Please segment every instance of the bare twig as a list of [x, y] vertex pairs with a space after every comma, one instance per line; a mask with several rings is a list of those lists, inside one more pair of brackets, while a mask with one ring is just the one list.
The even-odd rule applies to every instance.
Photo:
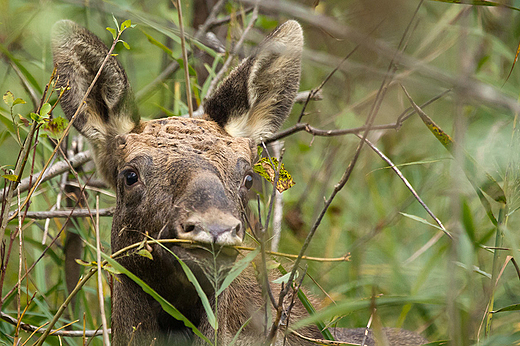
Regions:
[[[40, 181], [40, 183], [44, 182], [60, 174], [68, 171], [70, 167], [66, 161], [60, 161], [49, 167], [45, 174]], [[70, 158], [69, 160], [72, 167], [76, 168], [92, 160], [92, 156], [90, 151], [85, 151], [77, 154]], [[22, 179], [19, 185], [20, 192], [24, 192], [28, 190], [30, 186], [32, 176]], [[0, 193], [0, 202], [4, 201], [3, 200], [3, 193]], [[39, 175], [43, 172], [39, 172], [33, 175]]]
[[222, 11], [223, 8], [226, 3], [226, 0], [219, 0], [212, 8], [211, 12], [210, 13], [203, 24], [199, 27], [194, 37], [196, 40], [200, 40], [200, 39], [207, 31], [213, 27], [215, 22], [217, 22], [216, 18], [218, 14]]
[[[331, 136], [338, 136], [350, 134], [357, 134], [363, 131], [366, 131], [367, 127], [363, 126], [355, 128], [331, 130], [327, 130], [316, 128], [307, 123], [296, 123], [295, 125], [277, 133], [265, 140], [265, 144], [271, 143], [277, 140], [281, 139], [298, 132], [304, 131], [315, 136], [322, 136], [326, 137]], [[399, 130], [405, 120], [406, 120], [412, 115], [416, 113], [416, 111], [413, 107], [409, 107], [398, 117], [396, 122], [391, 124], [375, 125], [371, 126], [370, 131], [382, 130]], [[423, 108], [429, 105], [451, 91], [451, 89], [445, 91], [422, 104], [420, 107]]]
[[[31, 219], [40, 220], [52, 218], [57, 218], [80, 217], [90, 217], [90, 213], [88, 209], [61, 209], [63, 210], [40, 211], [27, 212], [26, 218]], [[112, 207], [110, 208], [99, 209], [99, 216], [112, 216], [116, 208]]]
[[240, 49], [248, 33], [255, 23], [258, 16], [258, 5], [259, 1], [256, 0], [250, 21], [244, 31], [242, 35], [230, 53], [227, 59], [222, 67], [215, 77], [212, 81], [208, 89], [207, 94], [210, 96], [220, 80], [227, 71], [234, 57]]
[[[432, 218], [438, 225], [445, 234], [451, 239], [453, 239], [452, 235], [447, 231], [442, 223], [433, 213], [420, 197], [417, 193], [413, 187], [391, 160], [383, 153], [372, 143], [366, 138], [365, 141], [369, 147], [381, 157], [390, 167], [397, 175], [403, 182], [415, 198]], [[362, 136], [357, 135], [359, 139]]]
[[[222, 25], [227, 23], [230, 22], [233, 16], [232, 15], [228, 15], [224, 17], [223, 17], [220, 19], [216, 19], [211, 22], [208, 29], [213, 29], [214, 27]], [[242, 11], [244, 14], [248, 14], [254, 10], [254, 7], [252, 6]]]
[[175, 0], [178, 15], [180, 34], [181, 44], [181, 48], [184, 65], [185, 76], [186, 88], [186, 93], [188, 109], [190, 118], [193, 118], [193, 107], [191, 93], [191, 86], [189, 72], [188, 57], [186, 47], [184, 30], [182, 10], [180, 0]]
[[[8, 221], [11, 219], [7, 217], [9, 210], [11, 201], [13, 197], [14, 192], [19, 184], [21, 179], [20, 179], [26, 164], [34, 136], [36, 131], [39, 126], [37, 122], [33, 121], [28, 135], [25, 140], [21, 150], [19, 153], [16, 164], [15, 163], [14, 176], [16, 177], [16, 181], [8, 181], [7, 187], [4, 189], [7, 189], [3, 195], [7, 197], [3, 200], [2, 209], [0, 213], [1, 222], [0, 227], [0, 241], [3, 240]], [[18, 212], [18, 210], [22, 210], [25, 205], [23, 205], [15, 212]]]
[[105, 297], [103, 291], [102, 275], [101, 264], [102, 264], [101, 257], [101, 250], [99, 228], [99, 195], [96, 195], [96, 222], [95, 226], [96, 240], [97, 271], [98, 297], [101, 317], [103, 334], [103, 342], [104, 346], [110, 346], [110, 342], [108, 334], [107, 321], [105, 313], [104, 301]]
[[[82, 330], [78, 331], [58, 330], [55, 329], [50, 331], [50, 335], [58, 336], [73, 337], [84, 337], [82, 336], [90, 337], [102, 335], [102, 331], [96, 330]], [[16, 319], [3, 312], [0, 312], [0, 318], [9, 323], [13, 325], [19, 325], [21, 329], [22, 329], [28, 332], [45, 333], [47, 329], [42, 328], [19, 321]], [[108, 333], [112, 332], [109, 328]]]
[[[321, 91], [324, 86], [330, 79], [338, 70], [343, 63], [356, 52], [361, 45], [362, 44], [358, 44], [352, 51], [345, 56], [342, 60], [327, 76], [317, 88], [311, 90], [308, 96], [300, 113], [297, 123], [300, 123], [305, 113], [305, 111], [309, 101], [318, 93]], [[367, 36], [373, 33], [380, 25], [377, 25]]]

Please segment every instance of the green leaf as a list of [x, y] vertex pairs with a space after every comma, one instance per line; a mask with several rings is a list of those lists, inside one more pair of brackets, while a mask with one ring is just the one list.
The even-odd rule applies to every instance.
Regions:
[[129, 45], [126, 41], [121, 41], [123, 40], [119, 41], [122, 42], [124, 47], [128, 50], [129, 50], [131, 49]]
[[114, 275], [118, 275], [122, 274], [122, 273], [111, 266], [112, 265], [107, 264], [103, 266], [103, 269], [108, 272]]
[[[328, 320], [337, 316], [347, 315], [347, 314], [358, 311], [367, 311], [370, 307], [372, 303], [370, 299], [363, 300], [355, 299], [349, 299], [337, 303], [336, 305], [332, 305], [294, 323], [291, 327], [295, 330], [297, 330], [302, 327], [320, 321]], [[420, 297], [418, 296], [384, 296], [380, 297], [376, 297], [376, 303], [379, 308], [386, 306], [400, 306], [408, 304], [433, 304], [441, 306], [445, 303], [445, 299], [441, 297], [438, 298], [429, 296]]]
[[[189, 75], [192, 76], [196, 76], [196, 72], [194, 68], [189, 64], [188, 63], [188, 67]], [[184, 60], [181, 58], [177, 59], [176, 60], [181, 68], [184, 69]]]
[[[463, 170], [469, 181], [480, 189], [496, 201], [502, 203], [506, 203], [505, 193], [493, 177], [483, 170], [473, 158], [467, 152], [462, 149], [465, 158]], [[458, 144], [447, 134], [429, 117], [423, 112], [418, 110], [418, 106], [414, 104], [414, 107], [425, 124], [430, 130], [441, 144], [453, 155]]]
[[258, 254], [260, 252], [259, 247], [253, 251], [240, 260], [235, 262], [232, 268], [227, 275], [219, 288], [216, 293], [216, 296], [218, 296], [243, 272], [254, 259]]
[[1, 178], [4, 178], [11, 181], [16, 182], [18, 178], [18, 176], [13, 174], [6, 174], [1, 176], [3, 177]]
[[141, 256], [144, 257], [149, 258], [147, 259], [153, 260], [153, 257], [149, 250], [144, 249], [140, 249], [142, 250], [139, 250], [136, 254]]
[[[483, 169], [478, 164], [464, 149], [460, 148], [464, 156], [464, 161], [462, 164], [462, 168], [468, 180], [472, 185], [476, 192], [491, 222], [496, 225], [496, 219], [493, 214], [490, 204], [482, 193], [483, 192], [498, 202], [503, 204], [507, 203], [506, 197], [504, 191], [494, 178]], [[403, 89], [411, 104], [423, 122], [442, 145], [454, 156], [458, 144], [435, 123], [412, 99], [404, 88]]]
[[4, 54], [9, 60], [19, 68], [22, 75], [20, 77], [24, 83], [30, 84], [37, 92], [41, 94], [43, 92], [41, 88], [40, 84], [25, 67], [4, 45], [0, 43], [0, 52]]
[[75, 259], [75, 262], [80, 265], [82, 266], [89, 267], [95, 267], [97, 266], [93, 263], [95, 262], [88, 262], [81, 259]]
[[[274, 283], [279, 284], [283, 284], [281, 283], [287, 284], [290, 277], [290, 273], [288, 273], [272, 281]], [[297, 275], [296, 274], [295, 277], [294, 276], [295, 280]], [[298, 272], [295, 273], [297, 274]]]
[[[192, 323], [177, 309], [169, 302], [161, 296], [141, 279], [132, 273], [116, 261], [109, 256], [104, 253], [101, 253], [104, 259], [114, 268], [121, 273], [127, 276], [131, 279], [143, 289], [143, 291], [147, 293], [155, 299], [160, 304], [164, 311], [176, 319], [184, 323], [184, 325], [192, 330], [195, 334], [201, 338], [210, 345], [213, 345], [211, 341], [197, 329], [197, 327]], [[90, 244], [87, 245], [91, 246]]]
[[170, 49], [147, 33], [143, 30], [141, 28], [141, 31], [147, 38], [150, 43], [158, 47], [166, 53], [171, 57], [172, 55], [173, 54], [171, 49]]
[[[203, 290], [195, 276], [189, 267], [174, 253], [170, 249], [166, 247], [162, 244], [157, 242], [161, 247], [167, 251], [177, 259], [188, 279], [194, 286], [200, 298], [206, 313], [209, 322], [212, 327], [216, 330], [218, 330], [218, 322], [206, 294]], [[153, 241], [156, 239], [149, 239]]]
[[14, 95], [9, 91], [8, 91], [3, 95], [3, 99], [7, 106], [12, 107], [14, 103]]
[[119, 28], [120, 27], [117, 20], [113, 14], [112, 16], [113, 20], [115, 24], [115, 28]]
[[494, 313], [495, 313], [507, 311], [519, 311], [520, 309], [520, 304], [513, 304], [499, 309], [491, 312]]
[[108, 30], [112, 35], [114, 40], [116, 39], [117, 35], [116, 30], [110, 27], [107, 27], [106, 30]]
[[52, 108], [52, 106], [48, 103], [44, 103], [41, 108], [40, 111], [40, 116], [43, 118], [47, 118], [49, 114], [48, 114]]
[[26, 104], [26, 101], [20, 98], [18, 98], [14, 100], [13, 105], [14, 106], [18, 104]]
[[431, 226], [440, 230], [443, 230], [438, 225], [431, 223], [424, 219], [420, 217], [413, 215], [401, 212], [400, 213], [400, 214], [411, 219], [422, 223], [427, 225]]

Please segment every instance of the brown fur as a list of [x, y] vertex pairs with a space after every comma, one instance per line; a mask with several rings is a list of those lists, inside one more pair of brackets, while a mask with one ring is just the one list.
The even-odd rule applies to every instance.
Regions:
[[[204, 119], [170, 118], [145, 122], [139, 120], [125, 72], [117, 60], [112, 56], [75, 123], [76, 128], [89, 139], [95, 150], [96, 161], [102, 175], [117, 191], [117, 203], [112, 226], [112, 252], [146, 239], [146, 235], [158, 239], [178, 238], [195, 240], [216, 247], [240, 244], [244, 238], [243, 207], [246, 202], [247, 180], [252, 171], [258, 141], [276, 131], [288, 115], [299, 84], [301, 52], [303, 43], [301, 27], [295, 21], [289, 21], [273, 32], [261, 45], [258, 51], [237, 67], [206, 102]], [[113, 344], [117, 346], [127, 345], [131, 337], [134, 345], [149, 345], [155, 337], [160, 344], [183, 345], [202, 345], [202, 341], [180, 322], [165, 313], [157, 302], [124, 274], [114, 281], [112, 313]], [[99, 39], [85, 29], [69, 21], [60, 21], [54, 28], [53, 53], [60, 77], [59, 86], [70, 82], [70, 89], [63, 98], [62, 107], [70, 120], [108, 50]], [[173, 256], [159, 246], [152, 246], [153, 260], [137, 255], [122, 256], [118, 261], [170, 302], [212, 340], [214, 335], [198, 295]], [[265, 323], [264, 301], [262, 291], [253, 270], [249, 268], [218, 297], [218, 345], [227, 345], [244, 325], [235, 345], [254, 345], [262, 342], [270, 322]], [[237, 256], [226, 251], [217, 255], [217, 269], [213, 268], [213, 257], [206, 248], [170, 244], [168, 248], [189, 266], [209, 297], [213, 297], [214, 287], [207, 274], [215, 270], [227, 271]], [[386, 333], [392, 345], [417, 345], [425, 340], [407, 331], [398, 331], [398, 338]], [[340, 330], [341, 337], [347, 340], [358, 340], [359, 330]], [[300, 331], [308, 337], [319, 338], [320, 334], [314, 326]], [[288, 338], [288, 345], [309, 345], [292, 334]], [[300, 303], [293, 308], [293, 320], [306, 313]], [[282, 345], [284, 337], [280, 333], [276, 345]], [[274, 287], [275, 296], [279, 288]]]

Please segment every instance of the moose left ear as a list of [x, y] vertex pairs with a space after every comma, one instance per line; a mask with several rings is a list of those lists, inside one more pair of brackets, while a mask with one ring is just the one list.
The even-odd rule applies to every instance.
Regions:
[[276, 132], [288, 116], [298, 90], [301, 71], [301, 55], [303, 47], [303, 35], [301, 27], [296, 21], [290, 20], [281, 25], [264, 40], [254, 54], [246, 59], [238, 66], [230, 74], [221, 84], [214, 94], [207, 99], [204, 105], [206, 117], [216, 122], [228, 132], [231, 136], [251, 138], [257, 143]]

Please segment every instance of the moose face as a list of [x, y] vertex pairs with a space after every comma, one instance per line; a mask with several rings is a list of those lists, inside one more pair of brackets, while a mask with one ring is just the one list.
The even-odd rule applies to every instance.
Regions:
[[[265, 39], [253, 55], [245, 59], [221, 84], [214, 94], [205, 100], [204, 107], [205, 114], [202, 119], [169, 118], [144, 122], [140, 120], [129, 83], [124, 70], [114, 56], [109, 58], [85, 104], [80, 105], [82, 98], [108, 53], [106, 46], [92, 33], [70, 21], [61, 21], [53, 28], [53, 54], [59, 77], [58, 86], [70, 86], [62, 100], [62, 107], [69, 120], [80, 106], [74, 125], [89, 140], [94, 151], [98, 171], [117, 192], [117, 203], [112, 230], [112, 250], [116, 251], [149, 237], [157, 239], [185, 239], [219, 248], [226, 245], [238, 245], [243, 241], [245, 228], [242, 218], [246, 192], [252, 183], [252, 165], [256, 155], [256, 145], [279, 128], [289, 113], [299, 85], [301, 52], [303, 44], [301, 27], [294, 21], [288, 21]], [[198, 252], [184, 245], [171, 246], [183, 258], [197, 256]], [[126, 259], [128, 265], [145, 272], [142, 261]], [[160, 258], [154, 258], [154, 262], [162, 263]]]
[[113, 226], [114, 231], [113, 238], [114, 251], [142, 239], [144, 230], [151, 237], [157, 239], [184, 239], [212, 245], [238, 245], [243, 241], [245, 227], [242, 222], [243, 207], [246, 202], [246, 194], [252, 183], [252, 162], [256, 155], [256, 149], [251, 139], [230, 137], [216, 122], [201, 119], [170, 118], [147, 122], [135, 132], [117, 136], [114, 156], [118, 158], [115, 182], [117, 191], [117, 206]]

